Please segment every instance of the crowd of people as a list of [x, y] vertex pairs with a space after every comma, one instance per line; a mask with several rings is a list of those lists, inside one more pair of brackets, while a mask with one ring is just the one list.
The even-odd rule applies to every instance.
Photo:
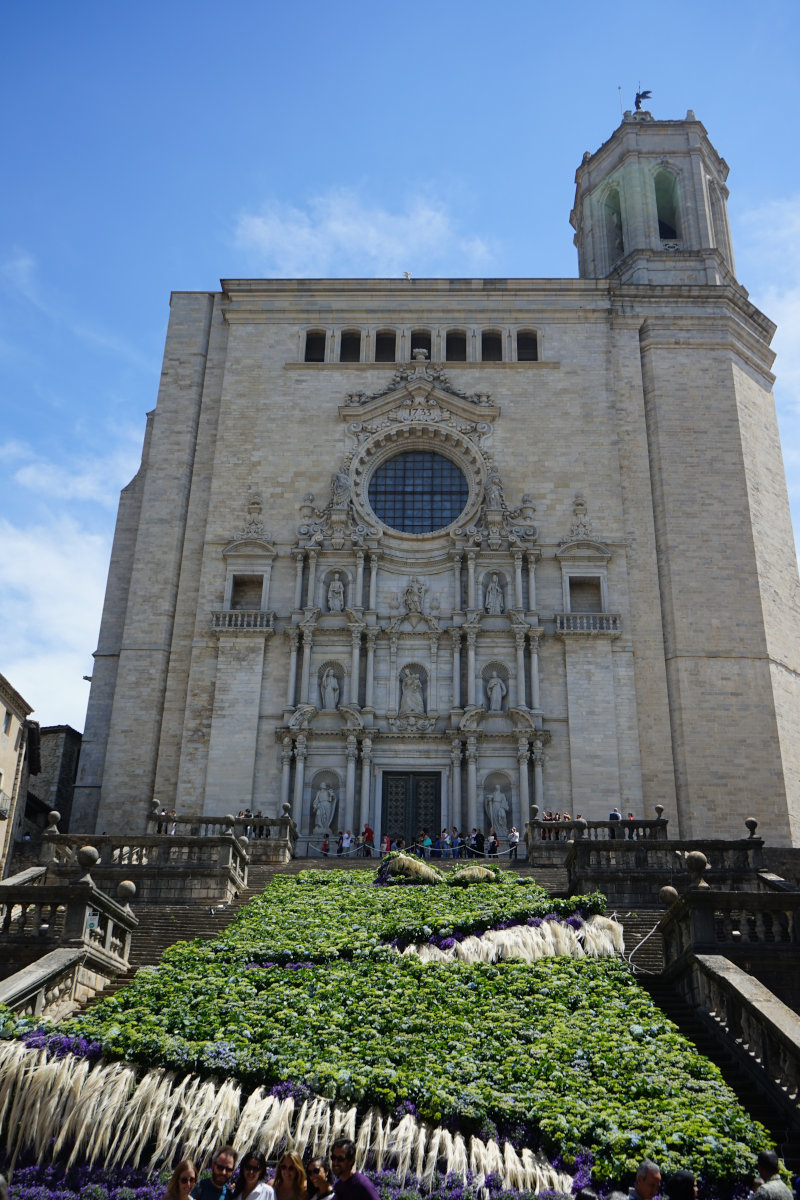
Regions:
[[[341, 1200], [378, 1200], [378, 1192], [370, 1180], [355, 1168], [356, 1147], [352, 1139], [340, 1138], [333, 1143], [329, 1157], [314, 1157], [306, 1165], [298, 1154], [287, 1151], [281, 1155], [274, 1170], [270, 1173], [264, 1154], [254, 1149], [242, 1155], [237, 1166], [237, 1153], [231, 1145], [221, 1146], [210, 1160], [210, 1175], [201, 1180], [193, 1163], [187, 1159], [178, 1163], [169, 1182], [164, 1200], [322, 1200], [334, 1196]], [[664, 1176], [655, 1161], [644, 1159], [628, 1192], [611, 1191], [604, 1200], [612, 1200], [697, 1200], [698, 1180], [690, 1170], [679, 1170]], [[796, 1200], [797, 1187], [794, 1194], [781, 1177], [779, 1157], [773, 1152], [761, 1152], [757, 1158], [758, 1176], [751, 1181], [749, 1200]], [[598, 1193], [584, 1186], [572, 1200], [598, 1200]]]
[[217, 1149], [210, 1162], [210, 1174], [201, 1180], [196, 1166], [187, 1158], [178, 1163], [168, 1184], [164, 1200], [289, 1200], [323, 1200], [334, 1195], [342, 1200], [378, 1200], [378, 1193], [369, 1179], [355, 1169], [356, 1146], [351, 1139], [340, 1138], [333, 1142], [329, 1157], [314, 1157], [306, 1165], [298, 1154], [288, 1150], [280, 1156], [273, 1171], [269, 1170], [266, 1158], [259, 1150], [251, 1150], [240, 1157], [232, 1145], [224, 1145]]

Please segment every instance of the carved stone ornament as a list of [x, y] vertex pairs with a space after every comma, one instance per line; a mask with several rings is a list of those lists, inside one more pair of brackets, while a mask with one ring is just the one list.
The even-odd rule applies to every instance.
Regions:
[[583, 494], [578, 492], [573, 503], [573, 519], [570, 530], [570, 536], [568, 540], [589, 539], [593, 539], [592, 527], [588, 512], [588, 506]]
[[532, 545], [536, 540], [539, 532], [533, 521], [535, 510], [529, 494], [525, 494], [520, 505], [513, 509], [507, 504], [500, 474], [492, 464], [486, 479], [483, 501], [477, 520], [465, 528], [458, 528], [457, 533], [464, 536], [468, 545], [480, 546], [485, 543], [492, 550], [499, 550], [505, 541], [510, 547]]
[[266, 530], [263, 521], [263, 501], [260, 492], [253, 490], [248, 494], [246, 509], [247, 515], [242, 531], [235, 535], [235, 541], [250, 539], [267, 540]]
[[474, 393], [470, 395], [459, 391], [451, 385], [442, 366], [433, 364], [422, 358], [415, 358], [414, 363], [400, 365], [395, 371], [390, 381], [384, 389], [375, 393], [354, 392], [347, 394], [348, 405], [361, 406], [381, 398], [410, 385], [425, 383], [434, 385], [439, 390], [479, 407], [488, 408], [494, 407], [494, 401], [488, 393]]
[[430, 731], [436, 723], [437, 715], [431, 715], [412, 713], [402, 713], [395, 716], [388, 716], [388, 723], [391, 730], [397, 732], [422, 733]]

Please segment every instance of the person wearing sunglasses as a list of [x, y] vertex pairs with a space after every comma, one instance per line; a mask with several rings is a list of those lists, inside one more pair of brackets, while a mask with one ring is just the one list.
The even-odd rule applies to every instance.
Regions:
[[301, 1158], [296, 1153], [288, 1151], [280, 1157], [272, 1184], [275, 1192], [276, 1200], [305, 1200], [306, 1194], [306, 1173]]
[[236, 1157], [236, 1150], [231, 1145], [224, 1145], [218, 1149], [212, 1158], [210, 1166], [210, 1178], [206, 1178], [196, 1184], [191, 1193], [194, 1200], [228, 1200], [232, 1192], [232, 1177], [234, 1172]]
[[267, 1161], [264, 1155], [256, 1150], [252, 1150], [243, 1157], [239, 1166], [237, 1178], [232, 1194], [233, 1200], [275, 1200], [275, 1193], [273, 1189], [266, 1181]]
[[333, 1172], [337, 1180], [334, 1186], [334, 1193], [338, 1200], [379, 1200], [378, 1192], [366, 1176], [354, 1170], [356, 1149], [354, 1142], [346, 1138], [341, 1138], [334, 1141], [330, 1155]]
[[197, 1171], [193, 1163], [189, 1160], [182, 1160], [175, 1168], [167, 1186], [164, 1200], [188, 1200], [192, 1189], [197, 1181]]
[[333, 1178], [330, 1162], [327, 1158], [313, 1158], [307, 1166], [308, 1196], [309, 1200], [323, 1200], [334, 1195]]

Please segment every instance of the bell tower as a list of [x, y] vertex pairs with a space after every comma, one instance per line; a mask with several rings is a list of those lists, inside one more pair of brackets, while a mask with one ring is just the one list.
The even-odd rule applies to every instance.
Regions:
[[713, 147], [701, 122], [690, 109], [684, 120], [655, 120], [649, 111], [625, 112], [621, 125], [595, 153], [586, 152], [576, 174], [576, 197], [570, 219], [574, 228], [581, 278], [603, 278], [616, 273], [622, 283], [693, 284], [717, 284], [735, 282], [735, 269], [726, 208], [728, 166]]

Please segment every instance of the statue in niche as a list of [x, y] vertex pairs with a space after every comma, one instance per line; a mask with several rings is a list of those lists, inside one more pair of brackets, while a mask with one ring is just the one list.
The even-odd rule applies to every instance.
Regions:
[[345, 474], [341, 472], [333, 475], [331, 479], [331, 508], [338, 510], [346, 509], [348, 506], [351, 492], [349, 477]]
[[399, 710], [400, 714], [425, 714], [424, 699], [421, 680], [419, 674], [406, 667], [401, 673], [401, 696]]
[[337, 709], [340, 691], [338, 679], [336, 673], [332, 667], [328, 667], [323, 674], [320, 684], [320, 691], [323, 709], [332, 711]]
[[344, 612], [345, 591], [339, 572], [335, 572], [334, 577], [328, 588], [327, 594], [328, 608], [329, 612]]
[[491, 793], [486, 794], [485, 805], [490, 824], [499, 839], [507, 838], [508, 828], [508, 801], [504, 793], [498, 784]]
[[403, 601], [405, 608], [408, 613], [422, 613], [423, 607], [424, 586], [418, 577], [412, 577], [409, 583], [404, 590], [403, 595]]
[[317, 792], [312, 805], [314, 816], [314, 830], [325, 833], [332, 834], [332, 821], [337, 798], [336, 793], [326, 781]]
[[498, 573], [493, 573], [491, 580], [486, 589], [484, 609], [490, 615], [502, 615], [504, 611], [504, 594], [502, 586], [499, 582]]
[[493, 671], [491, 678], [487, 681], [486, 685], [487, 706], [489, 712], [501, 712], [504, 697], [507, 693], [507, 687], [496, 671]]
[[503, 504], [503, 492], [499, 474], [493, 473], [488, 477], [485, 487], [485, 496], [487, 509], [495, 511], [502, 510]]

